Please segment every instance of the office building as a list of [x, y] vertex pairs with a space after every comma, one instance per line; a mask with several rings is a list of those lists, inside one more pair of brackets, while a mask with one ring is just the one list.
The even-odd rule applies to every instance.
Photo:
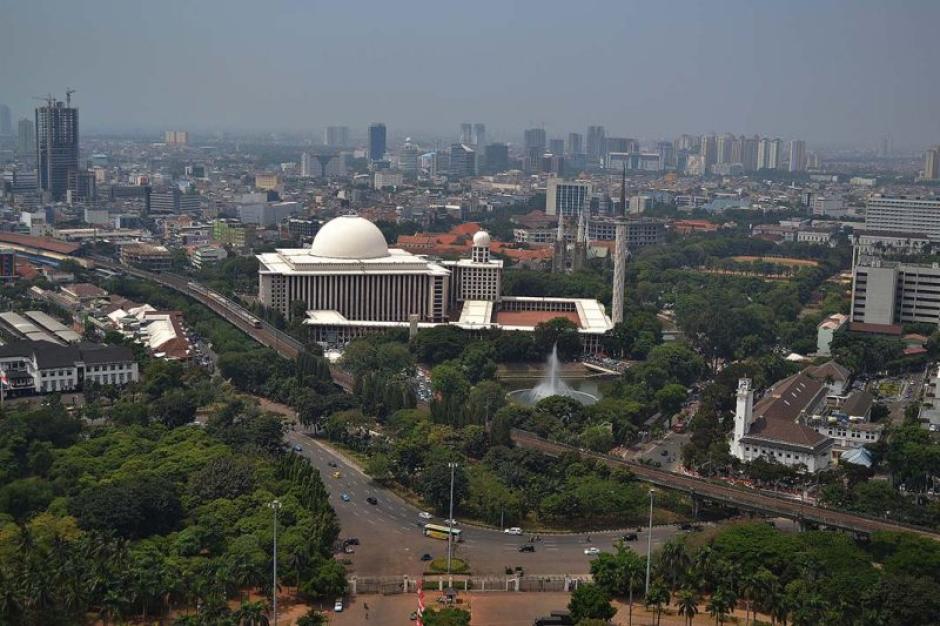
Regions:
[[17, 151], [19, 155], [29, 157], [34, 156], [35, 148], [35, 127], [31, 120], [25, 118], [18, 121], [17, 128]]
[[301, 154], [301, 177], [306, 178], [318, 177], [320, 173], [320, 167], [313, 156], [306, 152]]
[[483, 148], [486, 144], [486, 128], [484, 123], [475, 123], [473, 126], [472, 141], [472, 145], [478, 148]]
[[567, 138], [566, 153], [568, 155], [579, 155], [583, 154], [583, 136], [578, 133], [569, 133]]
[[508, 145], [501, 143], [488, 144], [485, 148], [484, 161], [485, 168], [488, 173], [497, 173], [505, 171], [509, 169]]
[[548, 143], [548, 152], [554, 155], [565, 155], [565, 141], [562, 139], [555, 138], [557, 139], [550, 139]]
[[66, 194], [66, 201], [70, 204], [78, 202], [94, 202], [97, 196], [96, 191], [96, 180], [94, 172], [83, 170], [70, 170], [68, 173], [68, 188]]
[[805, 142], [801, 140], [791, 140], [789, 146], [789, 172], [803, 172], [806, 168], [806, 155]]
[[450, 151], [450, 176], [455, 179], [471, 177], [476, 174], [476, 155], [473, 149], [467, 145], [458, 143], [451, 146]]
[[0, 249], [0, 281], [7, 282], [14, 279], [16, 275], [15, 269], [16, 261], [16, 251], [12, 249]]
[[458, 139], [460, 143], [467, 145], [471, 145], [473, 142], [473, 124], [469, 123], [461, 123], [458, 135]]
[[420, 152], [417, 146], [409, 142], [404, 145], [399, 154], [398, 160], [399, 166], [399, 170], [406, 176], [413, 178], [417, 176], [419, 167], [418, 163]]
[[228, 254], [224, 247], [216, 245], [203, 245], [195, 248], [192, 253], [191, 262], [193, 266], [198, 269], [210, 265], [219, 263], [227, 258]]
[[0, 347], [0, 367], [5, 373], [8, 380], [6, 395], [26, 395], [36, 393], [70, 392], [82, 389], [85, 384], [92, 383], [99, 385], [124, 385], [139, 381], [139, 370], [132, 350], [124, 346], [114, 346], [84, 342], [79, 344], [62, 346], [45, 341], [20, 340], [11, 342]]
[[925, 154], [925, 161], [923, 179], [931, 181], [936, 180], [940, 180], [940, 144], [927, 150]]
[[381, 170], [376, 170], [373, 174], [373, 187], [378, 190], [385, 189], [393, 189], [401, 186], [404, 181], [404, 176], [402, 172], [398, 170], [385, 169]]
[[878, 194], [871, 194], [867, 201], [865, 227], [870, 230], [901, 231], [925, 234], [933, 243], [940, 242], [940, 196], [921, 197], [911, 196], [894, 196]]
[[286, 230], [288, 239], [304, 244], [311, 241], [315, 236], [319, 230], [321, 225], [319, 221], [314, 219], [298, 218], [289, 218], [282, 223], [282, 227]]
[[892, 262], [875, 257], [860, 256], [853, 270], [852, 297], [850, 321], [868, 324], [885, 325], [924, 323], [936, 325], [940, 320], [940, 265]]
[[379, 161], [383, 159], [387, 150], [387, 133], [385, 124], [381, 123], [373, 123], [368, 128], [368, 152], [369, 160], [373, 162]]
[[620, 137], [608, 137], [606, 140], [606, 153], [627, 153], [639, 151], [639, 145], [636, 139]]
[[656, 151], [659, 156], [660, 166], [663, 169], [675, 168], [677, 164], [674, 145], [672, 142], [665, 141], [657, 142], [657, 147]]
[[275, 226], [289, 217], [303, 212], [303, 206], [298, 202], [253, 202], [238, 204], [237, 209], [238, 219], [244, 224], [254, 224], [264, 227], [270, 227]]
[[540, 152], [544, 152], [547, 144], [546, 139], [546, 131], [542, 128], [533, 128], [525, 130], [524, 135], [524, 147], [527, 154], [529, 154], [532, 149], [536, 149]]
[[189, 144], [189, 135], [188, 131], [180, 130], [167, 130], [164, 134], [164, 143], [168, 145], [179, 145], [183, 146]]
[[588, 158], [594, 161], [598, 161], [605, 156], [607, 151], [606, 144], [606, 136], [604, 126], [589, 126], [587, 131], [586, 144], [586, 151]]
[[174, 214], [178, 214], [186, 212], [197, 212], [201, 210], [201, 196], [197, 194], [183, 193], [177, 186], [166, 190], [152, 191], [150, 195], [150, 211], [154, 213]]
[[4, 104], [0, 104], [0, 136], [8, 136], [12, 135], [12, 121], [10, 108]]
[[323, 143], [330, 147], [337, 147], [344, 148], [350, 146], [349, 133], [349, 128], [345, 126], [329, 126], [324, 131]]
[[79, 122], [78, 109], [50, 97], [45, 106], [35, 108], [35, 120], [37, 159], [40, 189], [53, 200], [64, 200], [68, 187], [68, 173], [78, 169], [79, 140]]
[[575, 217], [586, 211], [590, 212], [590, 201], [593, 191], [593, 186], [591, 182], [583, 181], [570, 181], [553, 177], [548, 180], [546, 190], [546, 214], [553, 216], [560, 214], [566, 217]]
[[254, 244], [256, 236], [256, 226], [253, 224], [244, 224], [237, 220], [223, 219], [218, 219], [213, 222], [212, 227], [212, 240], [222, 244], [238, 249], [244, 249], [250, 247]]

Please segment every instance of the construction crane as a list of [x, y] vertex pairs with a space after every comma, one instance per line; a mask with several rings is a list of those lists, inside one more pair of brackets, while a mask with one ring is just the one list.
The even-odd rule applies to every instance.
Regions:
[[71, 95], [76, 92], [76, 90], [68, 88], [67, 87], [66, 94], [66, 103], [67, 107], [70, 107]]

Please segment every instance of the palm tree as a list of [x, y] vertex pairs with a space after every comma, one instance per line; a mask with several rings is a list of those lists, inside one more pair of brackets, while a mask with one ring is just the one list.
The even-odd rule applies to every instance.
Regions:
[[700, 599], [698, 595], [691, 589], [686, 587], [680, 590], [676, 595], [678, 613], [686, 618], [686, 622], [687, 626], [691, 626], [693, 618], [698, 614], [698, 606]]
[[670, 599], [670, 594], [669, 589], [661, 579], [657, 579], [651, 586], [645, 598], [645, 603], [647, 608], [654, 607], [656, 618], [656, 626], [659, 626], [661, 615], [663, 610], [663, 606], [668, 604]]
[[634, 590], [640, 586], [645, 576], [645, 571], [643, 563], [637, 558], [633, 558], [626, 561], [624, 568], [624, 579], [628, 592], [628, 626], [632, 626], [632, 611], [634, 600]]
[[736, 603], [736, 599], [731, 591], [725, 589], [719, 586], [713, 593], [706, 607], [711, 615], [715, 618], [715, 622], [716, 626], [722, 623], [725, 615], [733, 610]]
[[671, 589], [677, 589], [679, 580], [686, 575], [691, 565], [691, 557], [684, 542], [679, 540], [673, 540], [666, 543], [663, 547], [660, 554], [659, 564], [662, 575], [671, 582]]
[[235, 617], [239, 626], [269, 626], [269, 621], [266, 612], [265, 606], [260, 602], [244, 602], [235, 613]]

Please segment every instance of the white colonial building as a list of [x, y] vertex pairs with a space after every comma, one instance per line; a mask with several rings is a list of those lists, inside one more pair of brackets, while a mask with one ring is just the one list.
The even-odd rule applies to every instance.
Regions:
[[84, 343], [62, 346], [43, 341], [22, 340], [0, 346], [0, 368], [8, 379], [7, 394], [65, 392], [76, 391], [89, 382], [104, 385], [124, 385], [139, 380], [138, 365], [131, 350], [123, 346]]

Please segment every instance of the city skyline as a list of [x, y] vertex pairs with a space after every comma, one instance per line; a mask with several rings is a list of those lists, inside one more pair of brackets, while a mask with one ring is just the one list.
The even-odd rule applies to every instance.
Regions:
[[[940, 123], [930, 109], [940, 98], [940, 85], [926, 79], [940, 46], [930, 32], [940, 7], [926, 3], [856, 5], [835, 1], [820, 3], [796, 2], [783, 6], [734, 3], [717, 12], [695, 2], [668, 8], [597, 2], [589, 12], [580, 6], [537, 13], [524, 3], [466, 7], [368, 5], [374, 20], [358, 29], [336, 27], [357, 24], [350, 9], [282, 2], [265, 13], [265, 32], [278, 32], [276, 41], [258, 30], [252, 10], [219, 12], [212, 4], [194, 7], [172, 4], [143, 21], [139, 3], [98, 2], [98, 8], [67, 21], [55, 19], [58, 2], [10, 6], [0, 28], [0, 54], [12, 61], [0, 69], [1, 101], [10, 106], [15, 120], [26, 117], [38, 95], [74, 87], [87, 114], [84, 125], [90, 131], [155, 131], [168, 126], [195, 130], [312, 130], [340, 124], [361, 130], [378, 118], [388, 125], [391, 136], [419, 131], [446, 137], [467, 120], [484, 122], [492, 139], [543, 125], [558, 139], [600, 123], [610, 134], [652, 139], [691, 133], [727, 132], [805, 138], [809, 144], [877, 145], [887, 135], [897, 150], [935, 145]], [[452, 37], [472, 33], [480, 43], [471, 55], [445, 44]], [[535, 37], [541, 42], [536, 62], [530, 54]], [[56, 43], [45, 47], [28, 44], [43, 37]], [[130, 83], [113, 80], [116, 75], [136, 76]], [[134, 28], [107, 28], [120, 23]]]

